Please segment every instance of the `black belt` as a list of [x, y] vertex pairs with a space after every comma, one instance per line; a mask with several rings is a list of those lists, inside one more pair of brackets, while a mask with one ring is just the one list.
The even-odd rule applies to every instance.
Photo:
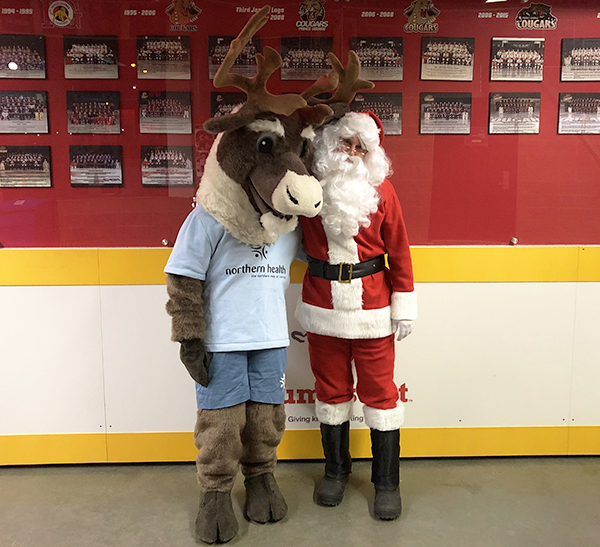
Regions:
[[343, 283], [350, 283], [353, 278], [360, 278], [377, 273], [385, 269], [385, 258], [383, 254], [373, 259], [355, 264], [343, 263], [334, 265], [308, 256], [308, 266], [310, 273], [314, 276]]

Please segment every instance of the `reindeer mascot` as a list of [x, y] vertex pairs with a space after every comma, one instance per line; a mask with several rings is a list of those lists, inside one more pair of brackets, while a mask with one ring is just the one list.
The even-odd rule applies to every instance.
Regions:
[[205, 169], [196, 198], [197, 205], [182, 225], [167, 266], [168, 313], [172, 318], [172, 340], [180, 343], [180, 358], [196, 383], [198, 410], [194, 438], [197, 449], [197, 476], [203, 492], [196, 524], [197, 535], [206, 543], [230, 541], [238, 531], [230, 494], [240, 465], [246, 482], [245, 517], [254, 522], [280, 521], [288, 510], [274, 478], [276, 450], [285, 428], [284, 400], [286, 348], [289, 344], [285, 307], [284, 292], [289, 283], [289, 269], [300, 242], [297, 215], [313, 217], [320, 211], [322, 196], [320, 183], [308, 173], [305, 164], [310, 164], [313, 129], [334, 113], [327, 105], [307, 106], [306, 97], [337, 87], [337, 74], [322, 77], [301, 95], [272, 96], [266, 89], [266, 80], [281, 64], [281, 58], [275, 50], [265, 47], [265, 56], [257, 55], [258, 74], [252, 80], [229, 72], [243, 47], [268, 19], [269, 5], [257, 12], [230, 46], [229, 53], [214, 78], [214, 87], [235, 86], [247, 93], [247, 101], [233, 114], [209, 119], [204, 126], [208, 132], [217, 135], [206, 162]]

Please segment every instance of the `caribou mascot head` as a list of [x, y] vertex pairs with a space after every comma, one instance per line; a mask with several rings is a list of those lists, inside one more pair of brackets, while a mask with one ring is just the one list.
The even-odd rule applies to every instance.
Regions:
[[[230, 541], [239, 528], [232, 508], [231, 490], [240, 465], [245, 478], [246, 496], [244, 514], [248, 520], [261, 523], [283, 519], [288, 508], [274, 478], [276, 450], [285, 429], [284, 411], [286, 348], [289, 343], [284, 293], [289, 281], [289, 269], [300, 244], [299, 215], [314, 217], [321, 211], [322, 185], [306, 170], [312, 160], [314, 128], [335, 116], [336, 104], [372, 84], [358, 80], [359, 58], [352, 51], [346, 69], [333, 55], [329, 56], [335, 71], [321, 77], [301, 94], [271, 95], [266, 88], [267, 80], [282, 63], [280, 55], [268, 46], [257, 56], [257, 76], [249, 78], [230, 72], [234, 62], [249, 40], [268, 20], [269, 5], [257, 12], [231, 44], [227, 55], [214, 78], [215, 87], [234, 86], [244, 91], [248, 100], [230, 114], [207, 119], [203, 128], [216, 136], [205, 165], [204, 173], [196, 197], [197, 205], [182, 226], [165, 270], [169, 299], [166, 310], [172, 318], [172, 340], [180, 342], [180, 358], [196, 383], [198, 410], [194, 439], [198, 451], [197, 473], [202, 492], [196, 527], [198, 538], [207, 543]], [[316, 98], [321, 92], [332, 91], [331, 107]]]

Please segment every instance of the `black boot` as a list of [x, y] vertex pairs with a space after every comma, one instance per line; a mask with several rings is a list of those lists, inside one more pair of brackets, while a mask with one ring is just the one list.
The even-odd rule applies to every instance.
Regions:
[[315, 500], [318, 505], [325, 506], [336, 506], [340, 504], [343, 498], [345, 488], [348, 482], [352, 464], [349, 449], [349, 421], [342, 424], [333, 426], [325, 424], [320, 424], [322, 439], [322, 443], [325, 456], [325, 476], [315, 492]]
[[383, 520], [393, 520], [399, 517], [402, 510], [402, 506], [399, 488], [399, 466], [400, 444], [400, 430], [380, 431], [371, 428], [371, 435], [373, 459], [372, 464], [372, 481], [375, 487], [374, 514], [375, 518]]

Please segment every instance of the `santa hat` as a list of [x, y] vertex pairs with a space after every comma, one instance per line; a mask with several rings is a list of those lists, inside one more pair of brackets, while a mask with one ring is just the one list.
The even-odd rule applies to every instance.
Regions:
[[380, 146], [382, 145], [384, 137], [384, 130], [382, 122], [374, 112], [370, 110], [366, 111], [361, 112], [367, 114], [373, 119], [376, 125], [379, 130], [379, 142]]
[[339, 138], [349, 138], [355, 135], [359, 138], [362, 144], [367, 150], [371, 150], [376, 147], [381, 145], [384, 134], [383, 127], [378, 117], [370, 110], [365, 112], [349, 112], [333, 123], [332, 126], [334, 133]]

